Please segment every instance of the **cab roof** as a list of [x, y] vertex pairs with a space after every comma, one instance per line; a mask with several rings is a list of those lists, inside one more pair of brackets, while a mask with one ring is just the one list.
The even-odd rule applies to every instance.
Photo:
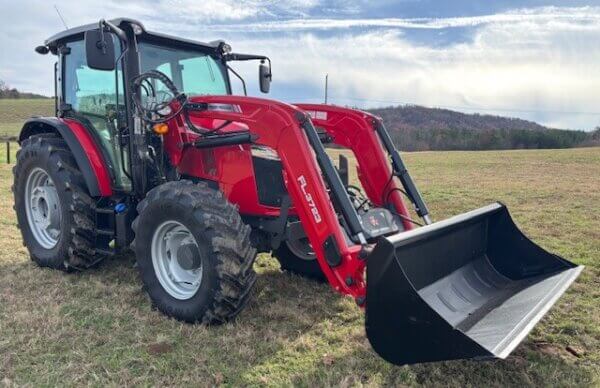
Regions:
[[[194, 46], [206, 49], [217, 49], [219, 45], [222, 41], [203, 42], [192, 40], [155, 32], [147, 31], [141, 22], [130, 18], [117, 18], [109, 21], [121, 28], [128, 26], [132, 27], [137, 26], [140, 32], [135, 34], [142, 38], [174, 44], [181, 44], [187, 46]], [[91, 30], [98, 28], [99, 22], [89, 24], [68, 29], [54, 35], [45, 40], [44, 44], [53, 52], [55, 52], [57, 45], [63, 41], [69, 40], [72, 38], [82, 38], [85, 32]]]

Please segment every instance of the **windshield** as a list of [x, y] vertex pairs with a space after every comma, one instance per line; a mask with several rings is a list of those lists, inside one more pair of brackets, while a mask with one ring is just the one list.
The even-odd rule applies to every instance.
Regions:
[[[202, 52], [163, 46], [142, 42], [138, 45], [142, 72], [155, 69], [164, 73], [172, 80], [178, 89], [189, 96], [200, 95], [223, 95], [228, 94], [226, 75], [226, 70], [220, 62], [208, 54]], [[157, 85], [158, 91], [164, 91], [164, 85]]]

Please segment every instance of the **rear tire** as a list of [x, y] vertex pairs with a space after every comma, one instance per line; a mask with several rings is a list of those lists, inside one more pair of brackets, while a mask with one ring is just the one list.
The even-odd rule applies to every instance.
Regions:
[[24, 244], [29, 251], [31, 259], [41, 266], [67, 271], [89, 268], [104, 258], [95, 252], [95, 203], [88, 194], [83, 176], [79, 170], [71, 152], [62, 138], [55, 134], [48, 133], [32, 136], [24, 140], [17, 154], [17, 162], [13, 169], [14, 181], [13, 190], [18, 226], [22, 234]]
[[282, 270], [297, 274], [304, 277], [319, 281], [325, 281], [326, 279], [317, 260], [316, 256], [308, 244], [308, 243], [299, 241], [291, 242], [286, 240], [282, 242], [280, 246], [277, 250], [273, 251], [273, 255], [279, 262]]
[[248, 301], [256, 276], [252, 267], [257, 252], [250, 242], [250, 227], [244, 224], [235, 206], [228, 202], [220, 191], [212, 189], [205, 183], [195, 184], [187, 179], [163, 184], [151, 190], [137, 208], [139, 214], [132, 225], [135, 235], [133, 246], [144, 286], [154, 306], [166, 315], [190, 323], [220, 324], [232, 319], [241, 311]]

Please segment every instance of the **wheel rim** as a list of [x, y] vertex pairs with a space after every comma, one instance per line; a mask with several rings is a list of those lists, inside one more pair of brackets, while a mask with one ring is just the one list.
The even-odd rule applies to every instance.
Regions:
[[[201, 284], [202, 278], [202, 259], [196, 240], [188, 228], [176, 221], [166, 221], [157, 228], [152, 238], [151, 251], [153, 266], [157, 277], [164, 290], [173, 297], [180, 300], [184, 300], [189, 299], [195, 295]], [[198, 267], [191, 269], [185, 268], [181, 265], [185, 258], [182, 249], [185, 245], [194, 247], [198, 256], [197, 263]]]
[[32, 233], [37, 242], [45, 249], [51, 249], [57, 244], [60, 237], [62, 219], [61, 206], [56, 187], [49, 175], [46, 171], [39, 167], [33, 169], [27, 178], [25, 192], [25, 204], [27, 219]]
[[303, 260], [308, 261], [316, 260], [316, 256], [312, 247], [309, 242], [308, 238], [300, 238], [302, 239], [290, 240], [286, 240], [286, 244], [292, 253], [299, 258]]

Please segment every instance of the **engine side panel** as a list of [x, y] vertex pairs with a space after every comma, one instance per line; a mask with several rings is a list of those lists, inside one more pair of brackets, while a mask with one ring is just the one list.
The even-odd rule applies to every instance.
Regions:
[[[264, 183], [262, 178], [257, 186], [257, 182], [251, 149], [249, 145], [242, 145], [213, 148], [215, 149], [198, 149], [191, 147], [186, 148], [182, 153], [179, 165], [177, 167], [180, 174], [211, 181], [217, 182], [221, 190], [231, 202], [238, 205], [240, 213], [244, 215], [254, 215], [266, 217], [276, 217], [280, 214], [279, 206], [273, 198], [265, 199], [264, 189], [271, 191], [271, 187], [261, 187], [263, 200], [260, 199], [258, 187]], [[260, 176], [264, 177], [266, 173], [261, 172]], [[281, 176], [281, 169], [278, 175]]]

